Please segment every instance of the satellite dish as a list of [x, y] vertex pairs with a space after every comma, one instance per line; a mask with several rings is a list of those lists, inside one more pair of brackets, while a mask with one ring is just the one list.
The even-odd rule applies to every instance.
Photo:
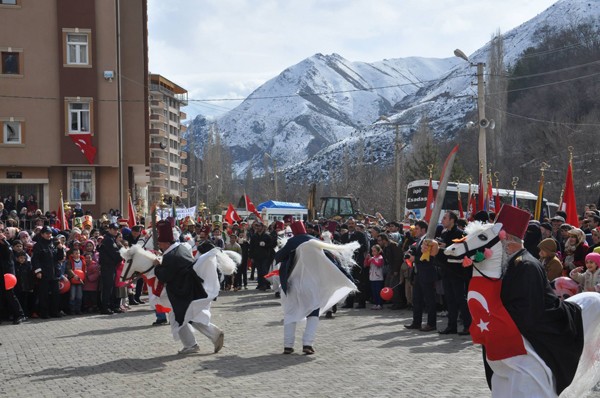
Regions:
[[164, 150], [165, 148], [166, 150], [166, 144], [164, 142], [160, 142], [159, 147], [160, 145], [160, 148]]

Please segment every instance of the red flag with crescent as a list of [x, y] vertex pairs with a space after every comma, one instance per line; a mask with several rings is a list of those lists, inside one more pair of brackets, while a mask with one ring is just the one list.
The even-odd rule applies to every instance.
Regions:
[[91, 134], [70, 134], [71, 138], [75, 144], [81, 151], [88, 161], [89, 164], [93, 164], [97, 149], [98, 148], [94, 147], [91, 141]]
[[473, 277], [469, 284], [467, 303], [472, 316], [472, 322], [469, 329], [473, 343], [483, 345], [486, 349], [487, 359], [495, 361], [526, 354], [523, 338], [515, 323], [501, 301], [500, 295], [502, 286], [502, 280], [491, 280], [481, 277]]

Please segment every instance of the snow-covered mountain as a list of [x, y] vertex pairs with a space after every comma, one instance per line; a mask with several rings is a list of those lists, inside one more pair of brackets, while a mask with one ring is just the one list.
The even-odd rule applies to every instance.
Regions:
[[[387, 126], [373, 125], [381, 115], [388, 115], [389, 119], [405, 126], [416, 126], [425, 113], [436, 136], [448, 139], [464, 125], [465, 117], [476, 105], [472, 84], [474, 71], [467, 62], [458, 58], [433, 59], [415, 57], [385, 60], [373, 63], [351, 62], [336, 54], [327, 55], [317, 54], [287, 69], [255, 90], [245, 101], [216, 121], [223, 141], [232, 151], [235, 171], [240, 177], [251, 164], [256, 176], [262, 168], [264, 153], [268, 154], [277, 161], [278, 168], [286, 170], [286, 176], [307, 179], [317, 178], [331, 168], [331, 159], [340, 160], [344, 148], [350, 152], [359, 139], [374, 153], [373, 160], [377, 162], [392, 161], [394, 129]], [[560, 0], [541, 14], [504, 34], [505, 64], [513, 64], [527, 48], [537, 45], [540, 40], [539, 32], [543, 29], [559, 29], [585, 22], [600, 23], [600, 0]], [[206, 123], [200, 118], [191, 124], [189, 130], [201, 143], [207, 132]], [[468, 58], [472, 62], [486, 62], [491, 44], [487, 43]], [[410, 134], [411, 128], [402, 128], [405, 137]]]

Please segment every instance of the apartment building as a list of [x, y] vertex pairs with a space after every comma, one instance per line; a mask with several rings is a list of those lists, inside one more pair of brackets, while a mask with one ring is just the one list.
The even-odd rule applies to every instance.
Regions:
[[61, 190], [66, 203], [80, 202], [85, 210], [90, 210], [95, 214], [118, 208], [127, 213], [128, 192], [132, 192], [134, 198], [140, 198], [143, 205], [148, 193], [149, 138], [147, 132], [149, 128], [147, 22], [147, 0], [0, 0], [0, 129], [0, 197], [34, 195], [41, 210], [58, 210]]
[[185, 120], [187, 116], [180, 108], [187, 105], [187, 91], [166, 78], [158, 74], [150, 74], [150, 83], [149, 87], [150, 93], [150, 155], [149, 168], [150, 174], [149, 199], [150, 203], [158, 203], [164, 198], [170, 201], [178, 198], [183, 199], [188, 197], [185, 188], [188, 183], [186, 176], [187, 166], [184, 161], [187, 157], [187, 152], [182, 151], [182, 146], [186, 145], [186, 140], [182, 137], [187, 126], [181, 124], [181, 120]]

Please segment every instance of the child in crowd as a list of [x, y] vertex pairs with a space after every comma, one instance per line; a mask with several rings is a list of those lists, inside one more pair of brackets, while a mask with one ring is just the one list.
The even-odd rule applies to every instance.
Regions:
[[86, 267], [85, 259], [81, 255], [80, 248], [75, 248], [70, 251], [70, 255], [68, 257], [66, 268], [66, 272], [71, 284], [69, 306], [71, 314], [77, 315], [81, 314], [83, 295], [83, 287], [84, 281], [79, 275], [85, 275]]
[[372, 255], [367, 257], [365, 260], [365, 265], [370, 268], [369, 274], [369, 278], [371, 285], [372, 296], [374, 305], [371, 309], [374, 310], [382, 310], [383, 301], [380, 295], [380, 292], [384, 286], [384, 273], [383, 268], [384, 262], [382, 254], [382, 250], [380, 246], [376, 244], [371, 249]]
[[570, 272], [570, 277], [579, 283], [583, 292], [600, 292], [600, 254], [596, 253], [589, 253], [585, 258], [585, 263], [586, 267], [579, 267]]
[[552, 238], [548, 238], [541, 241], [538, 246], [539, 252], [540, 260], [545, 269], [547, 275], [547, 279], [551, 281], [561, 276], [563, 271], [563, 266], [560, 260], [556, 255], [557, 249], [556, 241]]
[[27, 254], [23, 251], [17, 251], [14, 256], [15, 260], [14, 264], [15, 266], [15, 275], [17, 278], [17, 284], [14, 289], [14, 292], [21, 306], [25, 319], [31, 316], [31, 310], [33, 309], [34, 299], [33, 293], [35, 280], [32, 265], [28, 258]]
[[99, 295], [98, 287], [100, 275], [100, 267], [97, 261], [94, 260], [91, 252], [86, 252], [84, 257], [86, 264], [85, 283], [83, 286], [83, 310], [87, 312], [92, 312], [98, 310], [98, 293]]

